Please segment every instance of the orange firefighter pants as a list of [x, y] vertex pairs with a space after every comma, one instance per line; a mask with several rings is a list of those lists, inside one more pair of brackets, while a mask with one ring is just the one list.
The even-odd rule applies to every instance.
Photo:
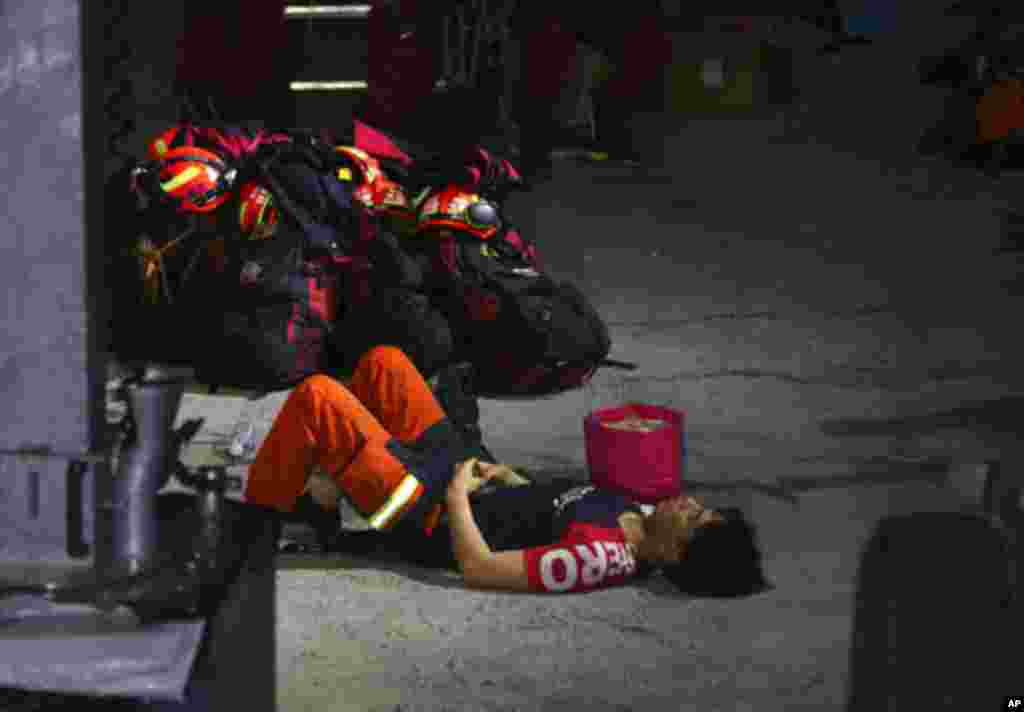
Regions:
[[[375, 529], [389, 529], [416, 504], [425, 487], [386, 446], [393, 438], [408, 445], [446, 416], [424, 379], [402, 350], [389, 346], [378, 346], [366, 352], [360, 359], [347, 386], [325, 374], [309, 377], [291, 392], [251, 465], [244, 495], [247, 502], [288, 512], [304, 489], [312, 468], [317, 465], [330, 476]], [[440, 515], [440, 506], [435, 506], [426, 517], [425, 528], [429, 531]]]

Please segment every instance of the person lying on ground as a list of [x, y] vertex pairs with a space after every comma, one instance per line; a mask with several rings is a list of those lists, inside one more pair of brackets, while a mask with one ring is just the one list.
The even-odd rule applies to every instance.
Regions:
[[[709, 595], [745, 595], [765, 589], [753, 527], [738, 510], [711, 511], [691, 498], [676, 497], [659, 503], [650, 514], [624, 497], [570, 481], [499, 489], [469, 501], [471, 491], [494, 478], [516, 484], [509, 468], [479, 461], [452, 427], [421, 375], [399, 348], [380, 346], [366, 351], [346, 385], [325, 375], [311, 376], [291, 392], [258, 452], [246, 483], [245, 501], [287, 512], [301, 505], [318, 512], [338, 530], [337, 501], [342, 496], [365, 518], [372, 532], [389, 532], [369, 540], [373, 549], [398, 549], [406, 558], [425, 565], [458, 565], [468, 585], [502, 590], [583, 591], [622, 583], [657, 566], [684, 591]], [[321, 485], [309, 491], [314, 467], [328, 475]], [[445, 512], [448, 522], [436, 531]]]
[[460, 463], [446, 493], [446, 514], [430, 537], [402, 523], [389, 533], [343, 532], [336, 540], [334, 549], [372, 557], [393, 555], [421, 567], [458, 569], [470, 587], [510, 591], [559, 592], [585, 592], [646, 578], [657, 569], [680, 590], [693, 595], [728, 597], [750, 595], [771, 588], [762, 571], [755, 529], [738, 508], [709, 509], [693, 497], [675, 496], [652, 506], [636, 504], [624, 496], [567, 478], [520, 486], [491, 488], [485, 485], [495, 479], [510, 483], [506, 466], [470, 460]]

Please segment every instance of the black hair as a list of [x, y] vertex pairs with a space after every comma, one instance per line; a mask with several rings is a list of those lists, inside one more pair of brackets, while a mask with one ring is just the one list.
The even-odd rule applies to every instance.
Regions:
[[764, 576], [761, 564], [762, 555], [757, 543], [756, 529], [739, 508], [731, 507], [717, 510], [725, 522], [706, 525], [695, 530], [681, 562], [662, 567], [662, 574], [680, 590], [691, 595], [721, 598], [747, 596], [773, 588]]

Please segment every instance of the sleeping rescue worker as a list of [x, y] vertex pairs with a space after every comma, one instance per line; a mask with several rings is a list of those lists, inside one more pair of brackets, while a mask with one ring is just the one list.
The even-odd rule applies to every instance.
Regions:
[[[567, 481], [499, 489], [470, 499], [470, 492], [508, 470], [500, 465], [480, 463], [457, 436], [421, 375], [405, 355], [395, 347], [377, 346], [364, 353], [346, 384], [325, 375], [311, 376], [292, 391], [274, 422], [249, 471], [245, 501], [287, 512], [303, 506], [340, 529], [337, 507], [342, 496], [368, 521], [371, 532], [362, 536], [370, 551], [396, 550], [415, 563], [434, 566], [457, 565], [469, 586], [516, 591], [580, 592], [627, 582], [632, 577], [658, 568], [682, 590], [699, 595], [725, 596], [748, 595], [766, 589], [753, 527], [736, 508], [713, 512], [692, 498], [676, 497], [658, 503], [650, 513], [619, 495]], [[315, 500], [308, 490], [314, 466], [320, 468], [334, 485], [326, 496], [321, 489]]]
[[470, 461], [460, 464], [446, 495], [447, 521], [426, 541], [401, 524], [392, 545], [407, 560], [418, 565], [458, 569], [469, 586], [509, 591], [582, 592], [628, 583], [631, 578], [645, 578], [657, 569], [681, 591], [693, 595], [736, 598], [770, 589], [763, 575], [753, 527], [738, 509], [711, 510], [692, 497], [665, 498], [655, 506], [637, 505], [625, 497], [568, 478], [548, 483], [473, 492], [478, 482], [496, 476], [502, 466]]

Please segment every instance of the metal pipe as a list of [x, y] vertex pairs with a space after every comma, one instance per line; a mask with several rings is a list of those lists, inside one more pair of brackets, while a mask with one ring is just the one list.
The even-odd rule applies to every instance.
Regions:
[[97, 563], [104, 574], [118, 576], [137, 573], [153, 563], [158, 555], [156, 495], [170, 475], [177, 452], [173, 426], [185, 389], [185, 381], [162, 374], [150, 374], [146, 378], [125, 384], [125, 393], [128, 403], [124, 435], [117, 457], [117, 465], [106, 499], [109, 518], [109, 561]]

